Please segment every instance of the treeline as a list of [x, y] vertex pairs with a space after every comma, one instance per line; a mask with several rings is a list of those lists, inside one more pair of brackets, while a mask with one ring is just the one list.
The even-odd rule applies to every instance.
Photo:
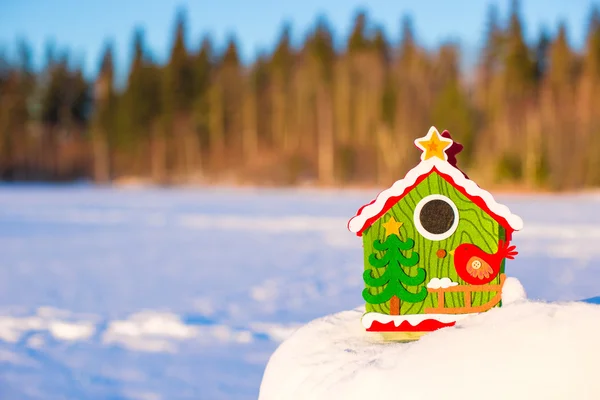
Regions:
[[156, 63], [145, 43], [142, 30], [134, 32], [134, 56], [124, 89], [116, 90], [112, 46], [105, 49], [95, 82], [88, 82], [68, 54], [48, 49], [43, 71], [33, 71], [29, 47], [21, 42], [16, 61], [0, 54], [0, 176], [5, 180], [68, 180], [88, 177], [102, 183], [133, 176], [163, 184], [194, 182], [235, 182], [273, 184], [390, 184], [418, 162], [419, 153], [411, 141], [425, 134], [431, 125], [447, 130], [466, 147], [459, 157], [459, 164], [473, 178], [492, 183], [548, 188], [556, 190], [600, 186], [600, 13], [596, 8], [591, 11], [585, 48], [579, 52], [570, 47], [566, 26], [560, 25], [554, 37], [542, 32], [534, 45], [526, 43], [516, 1], [505, 20], [491, 6], [487, 20], [486, 35], [475, 70], [460, 71], [460, 46], [449, 42], [429, 51], [416, 42], [409, 17], [402, 19], [401, 38], [392, 41], [363, 13], [357, 13], [353, 29], [342, 49], [336, 48], [331, 30], [325, 19], [319, 19], [300, 47], [291, 46], [290, 27], [285, 27], [272, 54], [260, 54], [252, 65], [242, 65], [235, 38], [230, 39], [224, 51], [217, 52], [210, 36], [203, 37], [194, 52], [186, 47], [186, 13], [178, 12], [173, 46], [167, 63]]

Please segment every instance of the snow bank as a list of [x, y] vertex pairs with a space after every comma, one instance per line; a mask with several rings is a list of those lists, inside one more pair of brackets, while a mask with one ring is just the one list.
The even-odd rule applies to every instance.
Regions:
[[293, 334], [302, 325], [298, 324], [291, 324], [269, 323], [265, 323], [258, 322], [254, 323], [250, 323], [250, 328], [255, 332], [259, 334], [264, 334], [271, 340], [278, 342], [282, 342]]
[[94, 335], [96, 328], [93, 321], [79, 318], [75, 321], [71, 320], [76, 317], [68, 311], [55, 309], [50, 307], [40, 307], [37, 311], [36, 315], [28, 316], [20, 316], [0, 315], [0, 340], [11, 343], [17, 343], [25, 335], [31, 332], [42, 331], [48, 331], [55, 339], [65, 341], [79, 341], [88, 339]]
[[127, 320], [120, 320], [112, 321], [103, 335], [102, 340], [104, 344], [117, 344], [130, 349], [139, 351], [156, 352], [175, 352], [174, 340], [180, 340], [191, 339], [197, 335], [198, 328], [185, 325], [177, 315], [171, 313], [146, 310], [132, 315]]
[[197, 326], [186, 324], [179, 315], [173, 313], [149, 310], [145, 310], [131, 315], [127, 319], [111, 321], [102, 336], [102, 343], [106, 345], [117, 345], [135, 351], [160, 353], [158, 352], [175, 353], [178, 349], [178, 343], [185, 341], [195, 340], [206, 345], [213, 345], [217, 343], [231, 343], [246, 344], [251, 343], [254, 339], [252, 331], [235, 329], [223, 324], [217, 324], [206, 326]]
[[409, 343], [384, 343], [378, 334], [365, 332], [360, 322], [364, 307], [339, 313], [315, 320], [296, 331], [272, 356], [266, 368], [260, 390], [259, 400], [312, 399], [366, 399], [401, 398], [414, 400], [425, 399], [568, 399], [597, 399], [600, 392], [600, 381], [596, 377], [597, 362], [600, 357], [600, 306], [578, 302], [562, 303], [542, 303], [523, 299], [524, 291], [518, 281], [512, 277], [506, 283], [504, 307], [461, 320], [455, 327], [441, 329], [426, 335], [418, 341]]
[[178, 224], [189, 229], [210, 229], [242, 231], [243, 230], [276, 233], [305, 232], [339, 232], [339, 227], [345, 225], [347, 221], [345, 219], [332, 217], [318, 217], [306, 215], [279, 217], [232, 215], [190, 214], [184, 214], [178, 220]]
[[88, 322], [72, 323], [57, 321], [50, 323], [48, 329], [53, 336], [58, 339], [69, 341], [84, 340], [89, 338], [95, 333], [95, 327], [93, 323]]

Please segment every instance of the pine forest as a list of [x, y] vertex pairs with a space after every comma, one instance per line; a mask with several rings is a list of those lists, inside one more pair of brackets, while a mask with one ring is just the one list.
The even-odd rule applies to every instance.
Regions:
[[284, 26], [272, 51], [258, 54], [250, 64], [240, 61], [238, 40], [233, 36], [224, 44], [216, 44], [210, 36], [187, 38], [187, 14], [181, 9], [175, 14], [172, 44], [167, 62], [158, 63], [146, 43], [144, 30], [136, 29], [132, 36], [133, 57], [122, 85], [117, 85], [114, 50], [108, 41], [92, 80], [84, 76], [79, 62], [66, 51], [47, 48], [42, 68], [33, 69], [31, 46], [19, 41], [15, 57], [0, 49], [0, 179], [7, 181], [67, 181], [85, 179], [106, 183], [136, 179], [163, 185], [202, 183], [349, 186], [390, 185], [419, 161], [413, 140], [424, 135], [431, 125], [450, 132], [466, 149], [458, 156], [460, 168], [484, 184], [535, 190], [573, 190], [600, 186], [600, 10], [590, 9], [585, 46], [577, 52], [570, 43], [566, 25], [556, 26], [552, 35], [542, 31], [533, 43], [526, 42], [517, 2], [507, 15], [500, 15], [492, 5], [489, 9], [474, 66], [463, 69], [461, 47], [450, 40], [431, 50], [419, 44], [410, 18], [398, 16], [401, 37], [391, 38], [364, 12], [357, 12], [347, 39], [339, 40], [325, 17], [318, 18], [299, 46], [292, 43], [292, 26]]

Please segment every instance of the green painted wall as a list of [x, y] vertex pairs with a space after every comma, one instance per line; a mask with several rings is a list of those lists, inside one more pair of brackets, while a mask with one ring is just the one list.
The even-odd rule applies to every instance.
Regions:
[[[410, 275], [415, 275], [418, 267], [424, 268], [428, 275], [423, 285], [406, 288], [415, 294], [433, 278], [447, 277], [460, 284], [466, 284], [456, 273], [451, 255], [447, 254], [445, 258], [439, 259], [435, 253], [441, 248], [448, 252], [463, 243], [473, 243], [488, 253], [496, 253], [498, 249], [498, 238], [504, 238], [505, 233], [503, 228], [490, 216], [457, 190], [434, 171], [422, 182], [363, 233], [364, 255], [365, 269], [373, 269], [368, 261], [369, 255], [374, 252], [380, 255], [373, 247], [373, 241], [377, 239], [384, 241], [385, 233], [381, 223], [387, 221], [392, 214], [396, 220], [403, 223], [399, 233], [401, 240], [414, 239], [415, 247], [404, 254], [409, 258], [412, 251], [417, 251], [421, 259], [416, 266], [404, 269]], [[425, 238], [418, 233], [413, 221], [414, 209], [420, 200], [431, 194], [441, 194], [451, 199], [455, 204], [459, 212], [459, 224], [454, 234], [445, 240], [433, 241]], [[437, 293], [430, 293], [424, 302], [416, 303], [401, 302], [400, 315], [424, 313], [425, 308], [437, 306]], [[462, 293], [446, 293], [445, 298], [445, 307], [464, 307], [464, 297]], [[487, 303], [494, 296], [495, 292], [481, 293], [472, 293], [472, 305], [475, 306]], [[366, 311], [389, 314], [389, 301], [381, 304], [366, 304]], [[379, 277], [385, 269], [375, 269], [371, 272], [374, 277]], [[368, 288], [374, 294], [380, 292], [383, 288]], [[500, 284], [498, 277], [489, 284]], [[504, 263], [500, 272], [504, 272]]]

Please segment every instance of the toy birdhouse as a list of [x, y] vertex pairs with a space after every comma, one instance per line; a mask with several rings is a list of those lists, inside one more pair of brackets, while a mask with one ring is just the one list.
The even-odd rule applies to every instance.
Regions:
[[503, 285], [505, 281], [505, 261], [518, 254], [510, 243], [513, 232], [522, 229], [522, 220], [505, 206], [497, 203], [489, 192], [482, 189], [457, 168], [455, 155], [464, 147], [453, 141], [447, 130], [441, 134], [432, 126], [427, 135], [413, 142], [422, 152], [419, 164], [368, 204], [360, 208], [348, 224], [349, 230], [362, 238], [364, 250], [363, 297], [366, 302], [366, 312], [362, 318], [362, 324], [369, 332], [402, 332], [395, 338], [414, 339], [427, 332], [454, 325], [460, 319], [501, 306]]

